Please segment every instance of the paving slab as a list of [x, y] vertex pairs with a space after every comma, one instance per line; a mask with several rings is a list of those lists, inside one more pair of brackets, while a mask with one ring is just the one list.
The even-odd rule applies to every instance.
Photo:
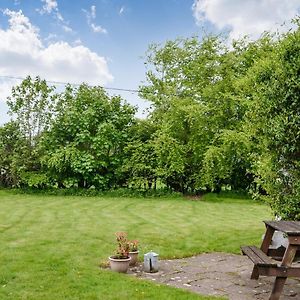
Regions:
[[[262, 276], [257, 280], [250, 280], [253, 264], [246, 256], [222, 253], [209, 253], [182, 259], [166, 260], [160, 260], [160, 271], [156, 273], [147, 273], [143, 271], [143, 265], [139, 264], [128, 271], [129, 275], [149, 280], [155, 282], [189, 290], [196, 293], [207, 295], [224, 296], [231, 300], [268, 300], [275, 278]], [[288, 278], [286, 282], [281, 300], [287, 300], [300, 299], [300, 280], [296, 279]]]

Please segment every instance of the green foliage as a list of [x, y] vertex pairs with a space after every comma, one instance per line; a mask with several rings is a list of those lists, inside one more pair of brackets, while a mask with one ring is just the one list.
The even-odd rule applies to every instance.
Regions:
[[248, 190], [253, 181], [252, 166], [251, 144], [248, 139], [248, 136], [243, 132], [239, 132], [235, 130], [225, 130], [220, 133], [219, 137], [215, 143], [215, 145], [211, 145], [205, 153], [202, 175], [202, 181], [204, 185], [208, 185], [212, 189], [219, 187], [223, 184], [229, 185], [234, 190]]
[[166, 197], [175, 199], [182, 196], [180, 193], [175, 193], [167, 188], [153, 189], [146, 189], [128, 188], [120, 188], [108, 190], [100, 190], [93, 188], [88, 189], [84, 188], [68, 188], [62, 189], [58, 188], [48, 187], [42, 189], [38, 189], [34, 187], [30, 187], [26, 186], [26, 187], [14, 189], [9, 189], [16, 194], [33, 194], [42, 195], [65, 196], [92, 197], [99, 196], [118, 198], [152, 198], [166, 198]]
[[120, 97], [115, 97], [109, 98], [102, 88], [98, 87], [89, 87], [86, 85], [82, 85], [77, 89], [68, 87], [65, 93], [59, 99], [63, 103], [58, 111], [57, 116], [53, 122], [50, 130], [44, 134], [41, 142], [42, 162], [52, 179], [56, 182], [59, 187], [83, 187], [88, 188], [92, 186], [99, 189], [106, 189], [114, 187], [119, 184], [121, 177], [119, 173], [119, 168], [122, 163], [124, 154], [123, 149], [128, 141], [128, 132], [133, 120], [135, 109], [126, 103], [123, 104]]
[[4, 126], [0, 127], [0, 186], [9, 187], [16, 186], [19, 180], [19, 172], [22, 167], [24, 163], [22, 157], [26, 152], [26, 142], [21, 132], [20, 132], [18, 124], [15, 122], [7, 122]]
[[[256, 61], [245, 77], [243, 84], [247, 87], [247, 95], [251, 100], [245, 121], [245, 128], [250, 134], [252, 140], [258, 145], [256, 154], [256, 158], [253, 164], [253, 168], [257, 176], [256, 182], [265, 192], [267, 200], [269, 201], [276, 215], [282, 218], [300, 220], [300, 191], [299, 187], [300, 171], [299, 159], [300, 147], [299, 137], [300, 119], [300, 110], [299, 106], [300, 100], [300, 58], [299, 54], [300, 48], [300, 28], [295, 31], [281, 36], [273, 46], [273, 51], [267, 56], [263, 57]], [[250, 87], [255, 85], [255, 89]]]
[[[37, 182], [37, 178], [45, 176], [36, 173], [41, 172], [40, 158], [40, 154], [38, 150], [40, 140], [42, 133], [50, 127], [51, 120], [54, 116], [54, 106], [57, 96], [54, 92], [54, 87], [49, 87], [46, 82], [37, 77], [33, 80], [29, 75], [20, 85], [13, 87], [11, 96], [8, 99], [7, 103], [9, 107], [9, 113], [14, 117], [15, 121], [5, 124], [0, 130], [0, 157], [0, 165], [6, 175], [1, 176], [2, 185], [10, 186], [33, 185], [40, 186]], [[36, 174], [34, 179], [29, 174]], [[47, 180], [39, 178], [45, 183]]]
[[178, 191], [197, 191], [202, 189], [220, 191], [223, 185], [235, 190], [249, 190], [270, 202], [275, 214], [285, 219], [299, 219], [300, 199], [298, 184], [300, 177], [299, 155], [300, 151], [299, 132], [300, 123], [299, 98], [300, 66], [299, 55], [300, 35], [299, 25], [296, 20], [298, 28], [283, 35], [274, 36], [267, 33], [255, 42], [248, 42], [246, 39], [234, 42], [230, 50], [223, 45], [217, 37], [209, 37], [199, 42], [196, 38], [171, 41], [162, 46], [158, 45], [151, 46], [148, 56], [149, 69], [147, 73], [148, 85], [141, 88], [141, 95], [153, 103], [152, 117], [158, 125], [156, 136], [158, 160], [158, 172], [165, 184]]
[[8, 97], [7, 103], [9, 107], [9, 113], [14, 116], [16, 116], [16, 121], [18, 124], [22, 133], [28, 140], [29, 146], [33, 146], [36, 141], [36, 138], [40, 137], [41, 133], [49, 127], [50, 121], [53, 116], [53, 104], [55, 101], [57, 96], [54, 92], [55, 88], [47, 85], [46, 81], [37, 76], [34, 80], [29, 76], [21, 82], [21, 84], [12, 88], [12, 93], [10, 97]]
[[36, 171], [37, 172], [31, 171], [32, 172], [27, 171], [29, 172], [22, 172], [20, 175], [20, 185], [22, 185], [31, 188], [38, 188], [42, 189], [50, 185], [49, 179], [47, 174]]
[[146, 82], [140, 89], [140, 95], [151, 102], [151, 112], [147, 119], [141, 120], [134, 118], [135, 109], [117, 96], [109, 97], [101, 87], [90, 87], [84, 84], [77, 88], [67, 87], [62, 94], [55, 93], [55, 89], [39, 78], [27, 78], [12, 90], [12, 95], [8, 100], [10, 112], [16, 119], [0, 128], [0, 185], [50, 189], [55, 188], [102, 190], [125, 188], [136, 189], [137, 193], [147, 194], [148, 190], [159, 188], [190, 194], [211, 191], [219, 192], [223, 189], [250, 192], [257, 198], [262, 198], [269, 202], [276, 215], [286, 219], [300, 219], [300, 189], [298, 184], [300, 177], [300, 142], [299, 138], [300, 118], [299, 94], [300, 88], [300, 32], [298, 19], [294, 30], [282, 35], [265, 33], [261, 38], [253, 42], [243, 39], [236, 41], [229, 47], [219, 37], [213, 36], [204, 37], [201, 41], [197, 38], [179, 39], [160, 45], [153, 44], [149, 47], [146, 60]]
[[258, 43], [248, 44], [244, 41], [235, 44], [234, 49], [230, 51], [217, 37], [208, 37], [200, 42], [195, 38], [167, 42], [164, 46], [153, 45], [148, 56], [148, 64], [153, 67], [147, 73], [148, 85], [141, 88], [141, 95], [153, 103], [154, 108], [151, 117], [158, 125], [155, 141], [159, 165], [158, 172], [165, 184], [178, 191], [187, 192], [194, 192], [205, 188], [219, 190], [224, 183], [235, 189], [248, 189], [253, 180], [248, 155], [251, 147], [240, 129], [247, 106], [238, 95], [237, 80], [242, 78], [262, 49], [268, 48], [268, 44], [265, 40]]
[[152, 188], [156, 189], [157, 179], [157, 175], [156, 171], [158, 162], [158, 158], [154, 150], [153, 135], [157, 127], [149, 120], [137, 120], [137, 122], [131, 126], [129, 137], [130, 135], [130, 140], [124, 149], [124, 153], [125, 157], [123, 164], [121, 167], [121, 171], [125, 179], [127, 187], [130, 186], [138, 189], [145, 188], [151, 189]]

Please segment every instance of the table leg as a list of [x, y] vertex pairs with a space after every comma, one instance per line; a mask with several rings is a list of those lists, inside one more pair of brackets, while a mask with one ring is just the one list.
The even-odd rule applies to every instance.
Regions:
[[[279, 300], [279, 298], [283, 290], [284, 285], [287, 278], [288, 277], [276, 277], [273, 287], [273, 289], [270, 297], [269, 300]], [[290, 267], [293, 261], [298, 248], [298, 246], [289, 244], [286, 250], [282, 261], [281, 266]]]
[[251, 277], [249, 278], [256, 280], [259, 278], [259, 274], [258, 267], [256, 266], [254, 266], [252, 272]]
[[[269, 247], [271, 243], [273, 235], [275, 231], [275, 229], [269, 226], [267, 226], [266, 232], [263, 240], [261, 246], [261, 250], [265, 253], [267, 254], [268, 252]], [[258, 279], [259, 277], [258, 267], [254, 265], [253, 270], [251, 275], [251, 279]]]
[[269, 247], [272, 241], [272, 238], [274, 234], [275, 230], [274, 228], [267, 226], [266, 232], [263, 240], [261, 246], [261, 250], [265, 253], [267, 254], [268, 252]]
[[280, 296], [283, 290], [283, 288], [287, 278], [285, 277], [276, 277], [273, 287], [273, 289], [270, 297], [269, 300], [279, 300], [280, 298]]

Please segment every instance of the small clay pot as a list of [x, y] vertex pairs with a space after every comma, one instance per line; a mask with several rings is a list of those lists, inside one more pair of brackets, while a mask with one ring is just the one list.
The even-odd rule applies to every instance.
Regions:
[[131, 251], [133, 252], [129, 252], [129, 257], [131, 257], [131, 260], [129, 265], [131, 266], [135, 266], [136, 262], [137, 264], [139, 251]]
[[117, 272], [122, 273], [126, 273], [129, 267], [129, 264], [131, 260], [131, 257], [126, 258], [122, 259], [116, 258], [114, 256], [110, 256], [109, 258], [111, 270]]

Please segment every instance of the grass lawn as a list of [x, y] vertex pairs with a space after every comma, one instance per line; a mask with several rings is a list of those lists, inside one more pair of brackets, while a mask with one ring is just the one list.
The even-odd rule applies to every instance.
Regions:
[[243, 244], [259, 244], [264, 228], [262, 220], [271, 218], [270, 212], [267, 206], [245, 199], [236, 199], [217, 197], [211, 194], [206, 196], [200, 201], [193, 201], [182, 198], [131, 198], [60, 196], [30, 195], [16, 194], [6, 191], [0, 191], [0, 299], [45, 299], [153, 299], [218, 299], [211, 297], [202, 297], [185, 291], [140, 280], [98, 268], [99, 264], [105, 261], [115, 248], [114, 233], [118, 231], [126, 231], [131, 239], [139, 239], [141, 246], [141, 253], [152, 250], [158, 252], [161, 258], [168, 258], [189, 256], [203, 252], [221, 251], [226, 252], [239, 253], [239, 246]]

